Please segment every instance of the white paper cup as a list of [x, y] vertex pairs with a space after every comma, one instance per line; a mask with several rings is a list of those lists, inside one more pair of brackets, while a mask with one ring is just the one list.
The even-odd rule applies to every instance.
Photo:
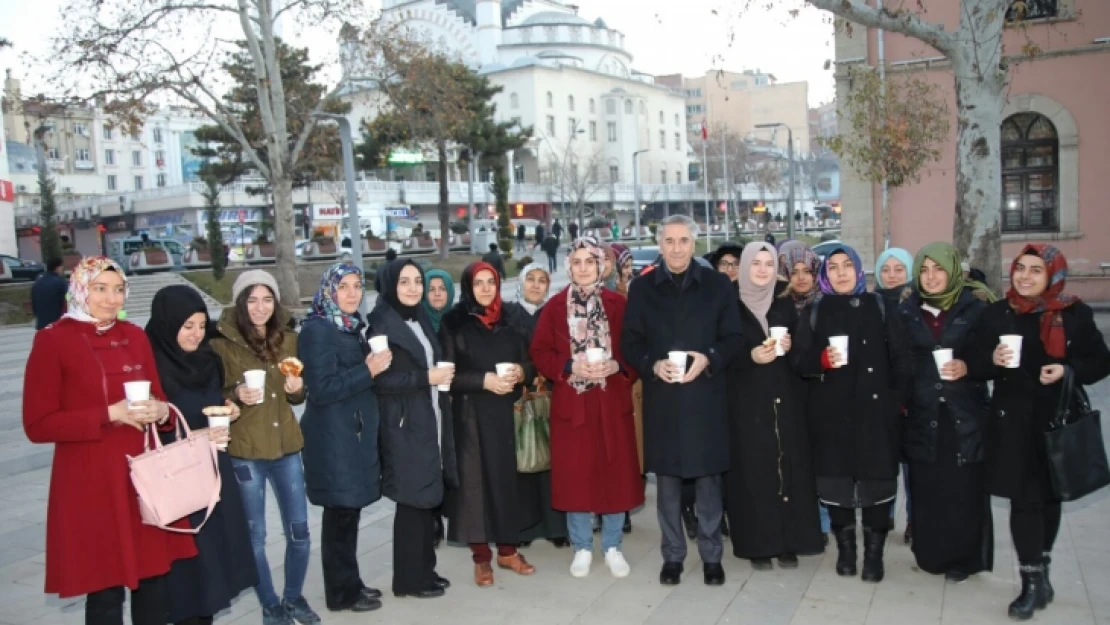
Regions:
[[[451, 362], [437, 362], [436, 365], [437, 368], [446, 368], [455, 369], [455, 364]], [[437, 386], [437, 390], [444, 392], [450, 391], [450, 384], [442, 384]]]
[[496, 363], [496, 373], [498, 377], [504, 378], [510, 375], [514, 366], [514, 363]]
[[938, 371], [942, 380], [951, 380], [951, 378], [945, 376], [941, 371], [942, 367], [953, 360], [953, 349], [938, 349], [933, 351], [933, 355]]
[[370, 338], [369, 343], [372, 352], [376, 354], [388, 350], [388, 337], [384, 335], [378, 335]]
[[249, 389], [262, 391], [262, 398], [256, 403], [258, 404], [264, 403], [266, 370], [249, 370], [244, 372], [244, 380], [246, 385]]
[[840, 361], [837, 363], [833, 363], [842, 366], [846, 366], [848, 363], [849, 337], [844, 335], [838, 335], [829, 337], [829, 344], [839, 352], [840, 356]]
[[679, 370], [677, 377], [680, 379], [685, 376], [688, 354], [684, 351], [671, 351], [668, 355], [669, 358]]
[[586, 351], [587, 362], [592, 363], [596, 363], [604, 361], [605, 350], [602, 348], [588, 348]]
[[[209, 428], [230, 428], [231, 416], [209, 416], [208, 419]], [[216, 445], [218, 449], [225, 450], [227, 449], [227, 444]]]
[[140, 381], [133, 381], [124, 383], [125, 393], [129, 406], [134, 402], [150, 400], [150, 391], [151, 381], [142, 380]]
[[1001, 343], [1005, 345], [1014, 354], [1006, 368], [1020, 368], [1020, 362], [1021, 350], [1023, 338], [1022, 335], [1003, 335], [999, 337]]
[[785, 352], [780, 343], [783, 337], [787, 336], [788, 330], [786, 327], [776, 326], [774, 327], [769, 327], [770, 337], [776, 339], [775, 351], [776, 356], [784, 356]]

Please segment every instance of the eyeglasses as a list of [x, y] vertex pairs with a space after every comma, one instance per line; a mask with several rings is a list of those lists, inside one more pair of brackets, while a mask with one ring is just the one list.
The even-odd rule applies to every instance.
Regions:
[[723, 270], [732, 269], [738, 269], [740, 265], [739, 261], [735, 262], [726, 261], [722, 261], [718, 264], [718, 268]]

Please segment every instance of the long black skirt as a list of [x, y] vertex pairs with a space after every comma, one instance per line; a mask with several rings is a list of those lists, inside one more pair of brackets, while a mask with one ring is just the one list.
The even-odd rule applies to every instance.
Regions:
[[924, 571], [937, 575], [955, 571], [971, 574], [991, 570], [993, 566], [993, 528], [989, 496], [985, 484], [985, 465], [981, 463], [959, 466], [957, 462], [958, 440], [954, 425], [945, 407], [942, 403], [938, 419], [937, 455], [935, 463], [909, 462], [909, 474], [914, 532], [912, 548], [918, 565]]
[[540, 522], [522, 531], [522, 540], [527, 541], [546, 539], [566, 538], [568, 534], [566, 513], [552, 508], [551, 478], [551, 471], [547, 471], [536, 474], [536, 481], [539, 493]]

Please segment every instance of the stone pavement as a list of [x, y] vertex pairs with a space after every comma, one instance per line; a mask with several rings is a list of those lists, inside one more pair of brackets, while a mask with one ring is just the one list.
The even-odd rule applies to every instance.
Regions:
[[[522, 578], [497, 570], [495, 587], [481, 590], [473, 584], [469, 551], [444, 545], [438, 552], [438, 572], [455, 583], [445, 598], [430, 600], [396, 599], [389, 594], [393, 505], [384, 500], [363, 511], [358, 554], [365, 583], [387, 591], [383, 609], [366, 615], [325, 612], [318, 545], [320, 508], [310, 507], [314, 548], [305, 594], [327, 624], [387, 623], [399, 625], [432, 623], [510, 625], [564, 625], [711, 624], [980, 625], [1009, 623], [1005, 607], [1017, 593], [1018, 584], [1005, 500], [994, 501], [996, 551], [994, 572], [975, 576], [962, 585], [946, 585], [942, 577], [916, 572], [911, 551], [902, 544], [903, 510], [899, 502], [898, 534], [892, 533], [887, 549], [887, 580], [875, 585], [838, 577], [834, 572], [835, 547], [821, 557], [802, 558], [798, 570], [753, 573], [748, 563], [732, 557], [726, 542], [727, 585], [715, 589], [702, 585], [696, 547], [691, 543], [686, 579], [679, 587], [661, 587], [656, 579], [662, 562], [654, 507], [654, 487], [649, 487], [647, 505], [633, 515], [634, 532], [625, 539], [624, 552], [634, 571], [626, 580], [614, 580], [598, 552], [592, 574], [582, 581], [568, 576], [570, 552], [538, 542], [524, 552], [539, 570], [534, 577]], [[46, 502], [52, 447], [28, 443], [21, 428], [21, 401], [24, 364], [34, 335], [29, 328], [0, 329], [0, 500], [0, 625], [77, 625], [83, 622], [83, 599], [61, 599], [43, 594]], [[1104, 492], [1068, 507], [1052, 562], [1057, 601], [1034, 617], [1034, 623], [1069, 625], [1110, 625], [1110, 493]], [[241, 625], [262, 623], [254, 593], [244, 593], [216, 622]], [[280, 584], [284, 545], [277, 508], [270, 497], [268, 556]], [[1110, 413], [1110, 380], [1091, 388], [1092, 401], [1106, 413]], [[1110, 316], [1099, 316], [1104, 334], [1110, 329]]]

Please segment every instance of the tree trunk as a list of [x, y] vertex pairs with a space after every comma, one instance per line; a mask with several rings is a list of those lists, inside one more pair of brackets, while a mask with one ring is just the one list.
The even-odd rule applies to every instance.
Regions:
[[446, 259], [449, 255], [450, 213], [449, 204], [447, 149], [445, 140], [441, 139], [437, 141], [438, 163], [439, 202], [438, 209], [438, 218], [440, 230], [440, 259]]
[[[281, 291], [281, 302], [287, 308], [298, 307], [300, 303], [299, 284], [297, 278], [296, 256], [294, 250], [295, 235], [294, 230], [294, 214], [292, 190], [292, 182], [288, 176], [282, 175], [280, 179], [272, 180], [275, 216], [275, 244], [278, 287]], [[272, 171], [285, 173], [283, 169], [276, 167]], [[357, 236], [356, 232], [351, 236]]]

